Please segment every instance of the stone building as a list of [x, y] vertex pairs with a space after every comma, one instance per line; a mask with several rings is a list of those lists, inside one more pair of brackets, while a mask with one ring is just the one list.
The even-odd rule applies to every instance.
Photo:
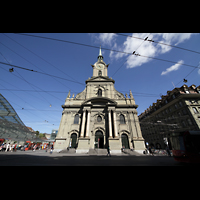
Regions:
[[101, 47], [100, 49], [98, 59], [94, 65], [91, 65], [93, 70], [93, 76], [85, 81], [86, 85], [85, 89], [74, 97], [74, 95], [71, 96], [70, 92], [69, 92], [64, 104], [62, 106], [63, 110], [60, 124], [54, 147], [55, 150], [59, 151], [68, 148], [66, 147], [76, 148], [76, 152], [81, 153], [86, 153], [90, 150], [98, 148], [101, 149], [106, 149], [108, 144], [112, 152], [121, 152], [122, 145], [127, 149], [133, 148], [136, 151], [144, 151], [144, 140], [142, 136], [138, 118], [136, 109], [139, 106], [135, 104], [135, 101], [131, 91], [129, 95], [124, 95], [116, 90], [114, 86], [115, 81], [111, 78], [108, 77], [108, 68], [109, 64], [107, 64], [103, 61], [103, 57], [101, 53]]
[[158, 99], [156, 103], [152, 103], [154, 104], [148, 108], [142, 113], [139, 116], [140, 123], [143, 137], [148, 144], [157, 148], [165, 148], [166, 141], [170, 142], [169, 137], [171, 133], [176, 132], [180, 132], [190, 130], [190, 131], [195, 130], [200, 130], [200, 86], [196, 87], [195, 85], [188, 86], [184, 84], [181, 88], [175, 88], [171, 91], [167, 91], [167, 95], [163, 95], [161, 99]]

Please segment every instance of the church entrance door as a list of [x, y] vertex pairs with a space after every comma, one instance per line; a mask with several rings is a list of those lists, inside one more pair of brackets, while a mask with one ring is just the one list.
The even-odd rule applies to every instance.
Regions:
[[123, 134], [121, 135], [122, 147], [124, 146], [125, 149], [129, 149], [130, 148], [129, 145], [128, 136], [125, 134]]
[[76, 148], [77, 138], [77, 134], [75, 133], [74, 132], [71, 136], [71, 148]]
[[104, 137], [102, 131], [98, 130], [97, 132], [96, 130], [95, 137], [95, 148], [104, 148]]

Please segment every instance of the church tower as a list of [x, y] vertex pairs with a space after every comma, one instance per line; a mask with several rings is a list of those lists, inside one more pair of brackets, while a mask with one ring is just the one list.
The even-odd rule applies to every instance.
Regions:
[[74, 97], [74, 95], [70, 99], [70, 92], [68, 94], [64, 105], [62, 105], [63, 110], [60, 125], [54, 147], [55, 150], [60, 151], [67, 148], [74, 149], [78, 153], [92, 153], [96, 152], [95, 149], [99, 149], [106, 154], [106, 148], [109, 146], [112, 152], [120, 153], [123, 146], [128, 152], [130, 148], [136, 151], [142, 152], [145, 148], [143, 139], [136, 110], [138, 106], [135, 102], [132, 92], [130, 90], [129, 99], [127, 93], [125, 96], [116, 90], [114, 86], [115, 81], [108, 76], [108, 68], [109, 64], [104, 63], [100, 46], [99, 54], [97, 58], [97, 62], [92, 65], [93, 71], [93, 76], [85, 81], [86, 85], [85, 89]]
[[109, 63], [108, 65], [103, 61], [103, 57], [101, 51], [101, 46], [99, 52], [98, 60], [93, 66], [92, 64], [93, 70], [93, 76], [107, 76], [107, 71]]

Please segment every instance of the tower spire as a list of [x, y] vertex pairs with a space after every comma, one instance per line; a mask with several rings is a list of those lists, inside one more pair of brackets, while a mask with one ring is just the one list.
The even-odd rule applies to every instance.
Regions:
[[103, 60], [103, 58], [101, 50], [101, 46], [100, 44], [99, 57], [98, 55], [98, 60]]
[[101, 46], [100, 44], [99, 56], [102, 56], [101, 50]]

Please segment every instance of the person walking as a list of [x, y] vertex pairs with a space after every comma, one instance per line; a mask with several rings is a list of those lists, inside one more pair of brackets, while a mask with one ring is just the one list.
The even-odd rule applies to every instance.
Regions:
[[111, 157], [109, 145], [107, 147], [107, 156], [110, 156]]
[[5, 152], [7, 152], [8, 148], [9, 150], [10, 144], [9, 142], [6, 146], [6, 148]]
[[168, 156], [172, 157], [171, 156], [171, 153], [169, 149], [169, 146], [167, 144], [166, 149]]
[[54, 153], [53, 152], [53, 143], [51, 146], [50, 154]]
[[36, 143], [33, 148], [33, 151], [35, 151], [37, 146]]
[[151, 146], [149, 146], [149, 153], [153, 155], [151, 156], [154, 156], [153, 153]]

